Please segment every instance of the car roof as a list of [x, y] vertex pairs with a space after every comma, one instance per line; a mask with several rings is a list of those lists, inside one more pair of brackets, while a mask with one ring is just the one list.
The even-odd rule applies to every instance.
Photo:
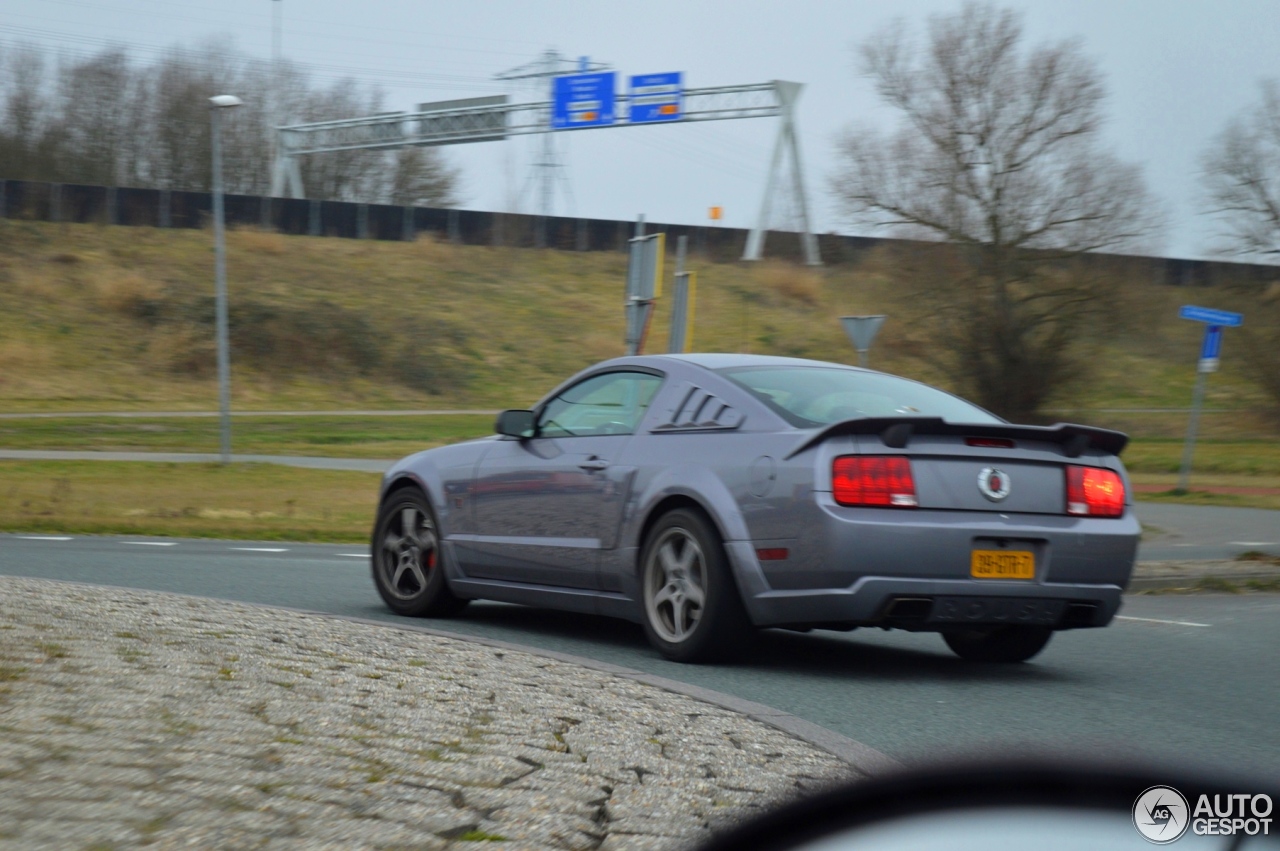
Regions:
[[686, 354], [659, 354], [646, 356], [656, 360], [677, 360], [712, 370], [740, 367], [819, 367], [858, 370], [859, 368], [845, 364], [800, 358], [739, 353], [688, 353]]

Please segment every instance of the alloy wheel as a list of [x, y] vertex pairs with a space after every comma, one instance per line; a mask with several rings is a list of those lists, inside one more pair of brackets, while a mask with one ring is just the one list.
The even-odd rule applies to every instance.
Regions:
[[653, 548], [645, 569], [644, 599], [650, 625], [660, 638], [675, 645], [688, 640], [698, 626], [706, 604], [707, 565], [701, 547], [693, 535], [680, 527], [667, 529]]
[[404, 506], [389, 523], [381, 544], [380, 561], [386, 588], [395, 597], [406, 601], [422, 594], [427, 588], [428, 576], [436, 566], [438, 558], [438, 540], [433, 523], [427, 514], [415, 506]]

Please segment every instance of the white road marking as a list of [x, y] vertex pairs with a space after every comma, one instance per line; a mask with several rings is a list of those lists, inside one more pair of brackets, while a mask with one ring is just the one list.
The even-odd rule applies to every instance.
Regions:
[[72, 540], [72, 537], [66, 536], [29, 536], [19, 535], [18, 538], [28, 540], [66, 541]]
[[247, 547], [232, 547], [229, 549], [243, 551], [261, 552], [278, 553], [287, 552], [288, 548], [269, 548]]
[[1147, 618], [1128, 616], [1116, 616], [1117, 619], [1151, 623], [1155, 623], [1196, 627], [1210, 627], [1213, 625], [1201, 623]]
[[338, 553], [334, 556], [344, 557], [359, 558], [369, 558], [369, 555], [366, 553]]
[[1271, 546], [1277, 546], [1276, 542], [1237, 541], [1236, 541], [1228, 542], [1229, 545], [1238, 546], [1254, 547]]
[[151, 546], [166, 547], [177, 546], [177, 542], [163, 542], [141, 541], [121, 541], [120, 544], [130, 545]]

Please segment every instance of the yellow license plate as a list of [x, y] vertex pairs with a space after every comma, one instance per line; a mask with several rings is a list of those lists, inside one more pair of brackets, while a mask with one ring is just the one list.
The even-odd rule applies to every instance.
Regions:
[[982, 579], [1035, 579], [1034, 553], [1023, 551], [997, 550], [973, 550], [971, 556], [971, 577]]

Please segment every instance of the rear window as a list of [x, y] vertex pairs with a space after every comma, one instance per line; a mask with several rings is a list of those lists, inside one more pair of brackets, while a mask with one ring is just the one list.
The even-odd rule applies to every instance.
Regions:
[[845, 369], [817, 367], [735, 367], [717, 371], [759, 398], [795, 426], [805, 428], [860, 418], [904, 416], [939, 417], [953, 423], [1003, 423], [1001, 419], [958, 397], [921, 383], [895, 376]]

